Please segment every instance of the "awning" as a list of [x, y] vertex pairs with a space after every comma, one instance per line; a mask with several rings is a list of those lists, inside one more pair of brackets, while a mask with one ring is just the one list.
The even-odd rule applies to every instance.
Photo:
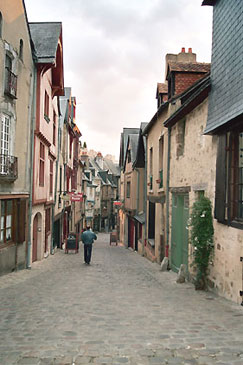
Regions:
[[133, 218], [139, 222], [139, 223], [144, 224], [145, 224], [145, 213], [140, 214], [136, 215], [133, 217]]

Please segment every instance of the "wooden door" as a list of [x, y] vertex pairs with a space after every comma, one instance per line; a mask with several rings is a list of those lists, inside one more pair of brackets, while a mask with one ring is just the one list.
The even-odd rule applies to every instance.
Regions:
[[128, 221], [128, 247], [134, 248], [134, 222], [133, 220], [129, 218]]
[[172, 199], [172, 220], [171, 243], [171, 263], [173, 271], [178, 272], [181, 264], [188, 265], [188, 233], [187, 224], [189, 216], [189, 211], [188, 207], [189, 203], [189, 194], [173, 194]]
[[37, 260], [37, 251], [38, 235], [38, 217], [37, 214], [34, 218], [33, 225], [33, 234], [32, 251], [32, 262], [38, 261]]

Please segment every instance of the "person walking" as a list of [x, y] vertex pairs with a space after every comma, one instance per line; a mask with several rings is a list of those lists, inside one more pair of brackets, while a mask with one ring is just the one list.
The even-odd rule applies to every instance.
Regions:
[[81, 238], [81, 240], [84, 246], [84, 260], [86, 264], [90, 264], [92, 252], [92, 245], [93, 243], [97, 238], [96, 234], [91, 231], [89, 226], [87, 226], [86, 230], [82, 233]]

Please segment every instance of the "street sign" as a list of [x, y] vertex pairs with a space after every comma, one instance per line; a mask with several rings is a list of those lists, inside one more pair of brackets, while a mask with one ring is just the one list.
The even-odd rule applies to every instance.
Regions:
[[114, 205], [119, 206], [121, 206], [123, 204], [119, 201], [114, 201]]
[[71, 202], [79, 202], [83, 201], [83, 193], [72, 193], [70, 194]]
[[67, 194], [61, 194], [60, 196], [62, 200], [67, 201], [71, 200], [70, 199], [70, 196]]

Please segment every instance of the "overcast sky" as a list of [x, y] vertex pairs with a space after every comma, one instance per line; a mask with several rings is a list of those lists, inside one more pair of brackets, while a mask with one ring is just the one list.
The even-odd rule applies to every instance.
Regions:
[[212, 7], [201, 6], [202, 0], [50, 0], [25, 0], [29, 21], [62, 21], [63, 25], [64, 60], [64, 77], [65, 87], [72, 87], [72, 95], [77, 97], [77, 123], [82, 133], [81, 142], [86, 141], [88, 148], [100, 151], [104, 155], [109, 153], [115, 155], [117, 159], [119, 155], [120, 137], [123, 127], [139, 127], [141, 122], [149, 122], [156, 111], [156, 101], [155, 97], [157, 82], [164, 82], [165, 57], [166, 53], [179, 53], [182, 47], [191, 48], [196, 53], [198, 62], [210, 62], [211, 56], [212, 22]]

